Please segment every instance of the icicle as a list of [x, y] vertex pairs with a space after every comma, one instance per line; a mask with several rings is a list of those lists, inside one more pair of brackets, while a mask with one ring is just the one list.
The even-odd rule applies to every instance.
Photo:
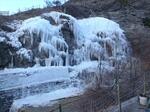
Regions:
[[51, 66], [52, 59], [50, 58], [46, 59], [45, 60], [45, 65], [47, 66]]
[[34, 39], [32, 32], [28, 33], [30, 34], [30, 40], [31, 38], [30, 42], [32, 46], [33, 45]]
[[67, 48], [66, 55], [66, 60], [65, 64], [67, 65], [64, 66], [68, 66], [69, 64], [69, 55], [68, 50]]
[[13, 63], [14, 58], [13, 60], [13, 54], [11, 57], [11, 61], [9, 65], [9, 68], [13, 68], [14, 66], [14, 61]]
[[11, 61], [8, 66], [9, 68], [13, 68], [14, 66], [14, 61], [13, 63], [14, 58], [13, 60], [13, 55], [11, 51], [9, 51], [9, 53], [11, 57]]
[[26, 40], [26, 38], [23, 38], [23, 44], [25, 44]]
[[35, 66], [40, 66], [40, 62], [39, 58], [36, 57], [35, 60], [35, 64], [36, 62]]

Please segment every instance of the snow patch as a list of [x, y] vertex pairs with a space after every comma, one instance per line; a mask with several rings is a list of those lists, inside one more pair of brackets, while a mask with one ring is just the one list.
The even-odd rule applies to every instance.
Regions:
[[4, 37], [0, 37], [0, 42], [4, 42], [6, 39]]
[[34, 68], [29, 68], [25, 69], [21, 68], [13, 69], [7, 69], [0, 71], [0, 80], [3, 81], [0, 86], [0, 90], [7, 90], [15, 88], [24, 87], [28, 86], [35, 85], [47, 82], [51, 82], [62, 81], [70, 80], [70, 76], [68, 71], [68, 67], [32, 67]]
[[11, 46], [15, 48], [19, 48], [23, 46], [22, 45], [17, 36], [19, 35], [16, 35], [16, 32], [12, 32], [14, 33], [7, 33], [7, 38], [8, 36], [9, 40], [7, 43], [11, 45]]
[[52, 104], [57, 103], [57, 100], [63, 98], [71, 97], [76, 96], [82, 93], [82, 90], [78, 88], [72, 87], [68, 87], [70, 88], [62, 89], [61, 89], [48, 93], [41, 94], [27, 97], [22, 99], [16, 100], [14, 101], [10, 110], [10, 112], [17, 112], [18, 110], [19, 109], [24, 106], [31, 106], [36, 107], [43, 106], [54, 105]]
[[17, 53], [22, 59], [24, 58], [30, 60], [31, 62], [32, 58], [32, 51], [30, 50], [24, 49], [26, 48], [22, 48], [18, 50]]

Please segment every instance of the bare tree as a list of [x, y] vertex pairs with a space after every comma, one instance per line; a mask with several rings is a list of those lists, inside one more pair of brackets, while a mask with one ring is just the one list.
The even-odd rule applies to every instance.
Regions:
[[52, 1], [48, 0], [45, 0], [46, 6], [48, 7], [52, 7], [53, 5]]
[[54, 1], [49, 0], [45, 0], [45, 2], [47, 6], [48, 7], [57, 6], [61, 6], [62, 5], [60, 1], [61, 0], [52, 0]]

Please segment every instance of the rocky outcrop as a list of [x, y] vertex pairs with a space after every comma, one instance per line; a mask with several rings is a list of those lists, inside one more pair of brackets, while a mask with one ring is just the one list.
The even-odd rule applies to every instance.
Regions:
[[10, 49], [9, 45], [8, 45], [4, 42], [0, 42], [0, 68], [3, 68], [8, 67], [10, 62], [11, 62], [11, 56], [10, 52], [12, 52], [8, 49]]
[[[13, 95], [11, 95], [3, 91], [2, 93], [0, 90], [0, 106], [1, 104], [0, 108], [0, 112], [9, 112], [9, 110], [11, 106], [11, 105], [13, 102]], [[4, 102], [5, 102], [5, 103], [4, 104]]]
[[6, 32], [1, 32], [0, 35], [0, 68], [2, 69], [8, 67], [6, 68], [21, 67], [26, 67], [34, 65], [32, 64], [34, 63], [28, 60], [29, 59], [23, 58], [19, 55], [21, 54], [18, 54], [19, 49], [22, 49], [20, 48], [15, 47], [17, 46], [13, 46], [13, 44], [16, 45], [16, 43], [13, 43], [13, 42], [7, 34]]

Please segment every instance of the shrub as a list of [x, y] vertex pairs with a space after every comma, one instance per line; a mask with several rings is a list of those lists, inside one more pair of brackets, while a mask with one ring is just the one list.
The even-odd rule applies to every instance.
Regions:
[[150, 18], [144, 18], [143, 21], [144, 26], [146, 26], [150, 27]]
[[119, 0], [120, 3], [124, 6], [128, 5], [128, 2], [130, 1], [126, 0]]
[[60, 6], [61, 4], [62, 3], [58, 0], [50, 1], [52, 0], [45, 0], [46, 6], [49, 7], [56, 6]]

